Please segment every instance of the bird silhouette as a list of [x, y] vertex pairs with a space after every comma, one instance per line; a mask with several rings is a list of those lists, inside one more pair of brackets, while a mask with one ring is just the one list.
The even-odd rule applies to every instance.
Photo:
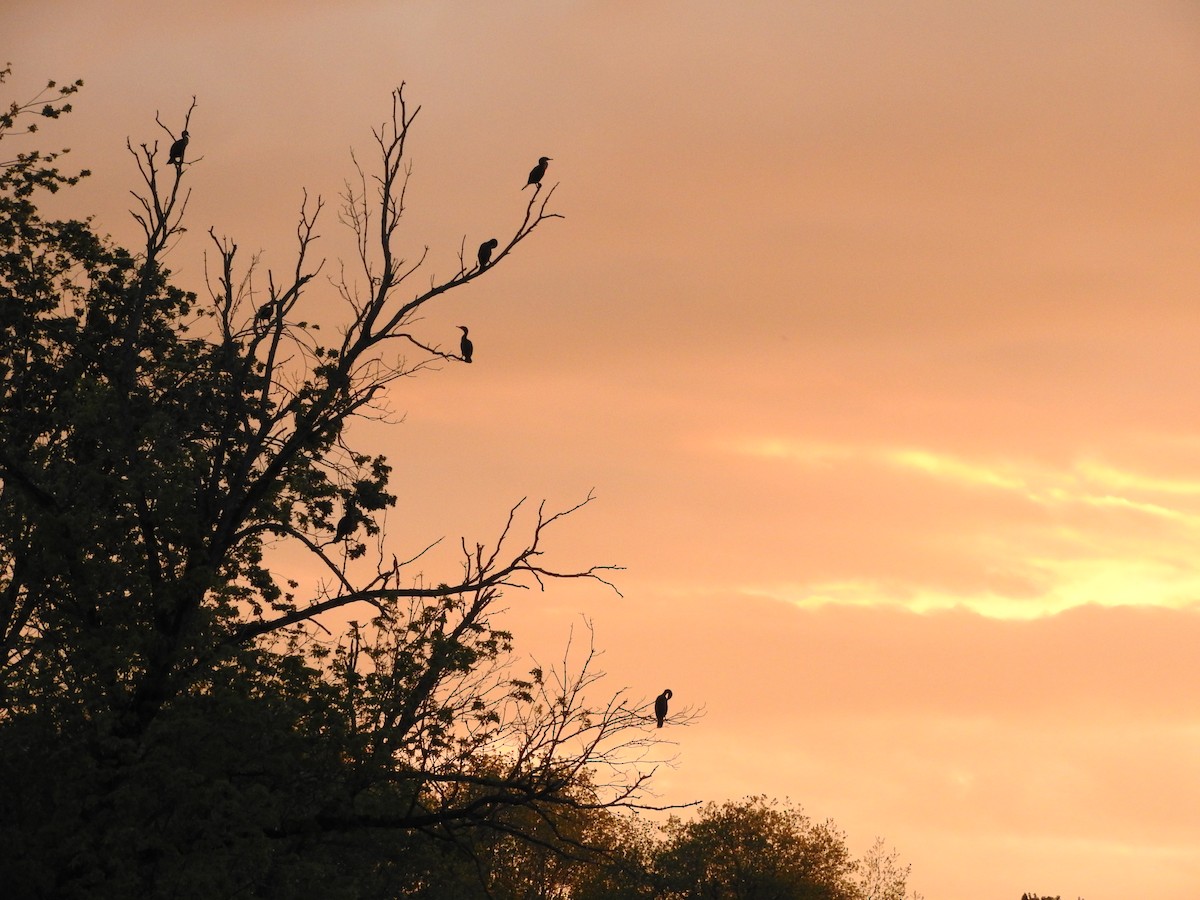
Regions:
[[553, 158], [543, 157], [539, 158], [538, 163], [530, 172], [526, 186], [535, 185], [540, 188], [542, 180], [546, 173], [548, 162]]
[[340, 518], [336, 526], [335, 537], [335, 541], [341, 541], [345, 540], [351, 536], [357, 528], [362, 515], [357, 508], [351, 504], [347, 504], [344, 515]]
[[673, 695], [671, 689], [666, 689], [655, 699], [655, 715], [657, 719], [657, 727], [662, 728], [668, 712], [668, 702]]
[[468, 363], [472, 363], [473, 344], [468, 337], [468, 327], [459, 325], [461, 326], [456, 326], [461, 329], [463, 333], [460, 343], [461, 356], [464, 362]]
[[495, 237], [480, 245], [478, 252], [478, 261], [480, 270], [484, 269], [490, 262], [492, 253], [498, 246], [498, 241]]
[[181, 137], [173, 142], [169, 151], [168, 164], [182, 164], [184, 155], [189, 139], [189, 134], [186, 129], [182, 131]]

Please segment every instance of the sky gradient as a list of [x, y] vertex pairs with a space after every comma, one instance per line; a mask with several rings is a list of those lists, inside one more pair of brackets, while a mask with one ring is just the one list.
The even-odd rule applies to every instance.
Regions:
[[327, 198], [321, 252], [351, 257], [334, 208], [355, 151], [364, 159], [397, 83], [421, 110], [410, 141], [409, 248], [431, 247], [428, 273], [451, 272], [459, 248], [512, 230], [523, 212], [520, 188], [536, 157], [549, 155], [559, 221], [548, 223], [489, 276], [453, 295], [425, 324], [448, 344], [469, 324], [476, 361], [403, 383], [390, 400], [403, 425], [362, 425], [360, 442], [394, 462], [399, 503], [387, 523], [400, 556], [442, 535], [487, 541], [523, 495], [561, 507], [598, 495], [551, 543], [563, 564], [619, 563], [622, 597], [574, 587], [510, 598], [509, 621], [524, 651], [552, 660], [587, 615], [614, 687], [705, 707], [705, 718], [675, 734], [679, 761], [657, 781], [664, 803], [764, 793], [796, 800], [814, 819], [835, 818], [859, 854], [880, 834], [914, 867], [910, 884], [931, 900], [1016, 900], [1024, 890], [1088, 899], [1194, 900], [1200, 893], [1200, 414], [1200, 307], [1200, 9], [1192, 2], [597, 2], [93, 3], [9, 0], [0, 11], [3, 56], [16, 67], [5, 99], [25, 99], [50, 78], [86, 80], [72, 115], [44, 132], [96, 175], [56, 202], [60, 215], [95, 215], [99, 230], [135, 242], [128, 206], [136, 172], [124, 144], [158, 139], [155, 111], [176, 129], [192, 98], [189, 231], [168, 257], [182, 285], [201, 291], [208, 227], [285, 271], [302, 190]]

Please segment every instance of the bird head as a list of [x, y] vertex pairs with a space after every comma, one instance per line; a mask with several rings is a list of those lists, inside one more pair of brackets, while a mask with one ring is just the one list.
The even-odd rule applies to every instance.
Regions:
[[670, 689], [665, 689], [663, 692], [663, 696], [668, 700], [672, 698], [673, 694]]
[[189, 133], [186, 129], [182, 131], [181, 136], [181, 137], [186, 138], [188, 137]]
[[468, 334], [468, 330], [467, 326], [458, 325], [460, 326], [456, 326], [463, 331], [464, 335]]
[[539, 158], [539, 163], [540, 163], [544, 164], [553, 159], [554, 158], [544, 157], [544, 156]]

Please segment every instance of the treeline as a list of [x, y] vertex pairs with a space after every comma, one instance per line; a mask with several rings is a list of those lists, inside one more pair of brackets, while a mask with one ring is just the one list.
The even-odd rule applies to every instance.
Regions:
[[[494, 829], [477, 832], [467, 841], [435, 844], [426, 870], [407, 896], [462, 898], [490, 897], [529, 900], [684, 900], [691, 898], [757, 898], [761, 900], [906, 900], [920, 895], [908, 892], [909, 867], [880, 839], [859, 859], [849, 851], [844, 834], [831, 822], [814, 823], [796, 807], [757, 796], [719, 804], [710, 802], [691, 816], [671, 816], [665, 823], [628, 813], [597, 812], [576, 814], [559, 821], [524, 822], [518, 836]], [[529, 812], [520, 809], [510, 816], [529, 819]]]

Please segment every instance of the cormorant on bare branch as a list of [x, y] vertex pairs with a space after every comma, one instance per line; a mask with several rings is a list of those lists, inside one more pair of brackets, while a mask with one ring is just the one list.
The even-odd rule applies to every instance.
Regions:
[[540, 188], [542, 180], [546, 174], [548, 162], [553, 158], [543, 157], [539, 158], [538, 164], [531, 170], [526, 186], [535, 185]]
[[657, 721], [657, 727], [662, 728], [668, 712], [668, 702], [673, 695], [671, 689], [666, 689], [655, 699], [655, 714]]
[[183, 158], [189, 139], [189, 134], [186, 129], [182, 131], [181, 137], [173, 142], [170, 148], [167, 163], [181, 165], [183, 162]]
[[478, 261], [480, 270], [484, 269], [490, 262], [492, 253], [498, 246], [498, 241], [495, 237], [480, 245], [478, 252]]
[[468, 363], [472, 363], [473, 344], [468, 337], [468, 327], [459, 325], [461, 326], [456, 326], [461, 329], [463, 333], [460, 343], [461, 356], [464, 362]]

